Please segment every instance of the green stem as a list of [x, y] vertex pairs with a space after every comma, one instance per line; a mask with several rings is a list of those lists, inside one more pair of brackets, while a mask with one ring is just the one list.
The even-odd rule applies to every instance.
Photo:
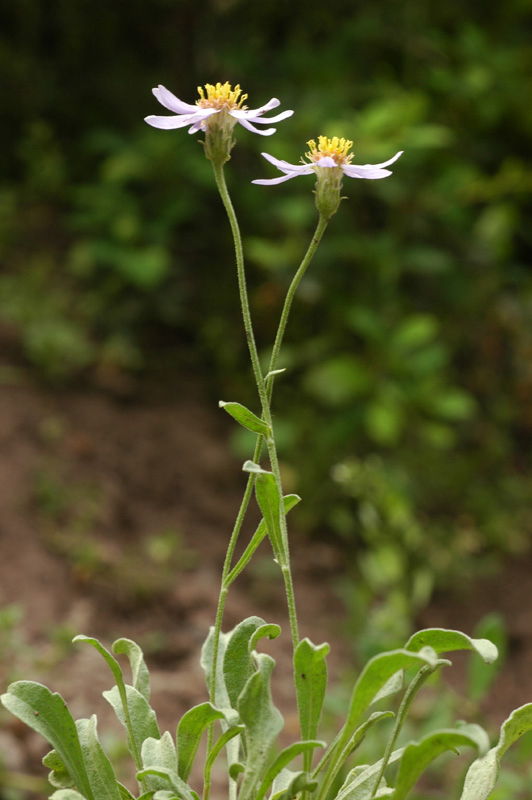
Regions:
[[383, 757], [381, 766], [374, 785], [370, 800], [374, 799], [389, 762], [389, 760], [395, 746], [398, 736], [407, 716], [414, 698], [427, 678], [439, 667], [425, 666], [419, 671], [410, 684], [404, 695], [395, 720], [394, 726]]

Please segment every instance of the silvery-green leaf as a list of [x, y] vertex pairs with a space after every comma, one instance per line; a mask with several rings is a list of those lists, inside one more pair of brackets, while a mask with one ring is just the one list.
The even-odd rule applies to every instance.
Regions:
[[[142, 770], [137, 775], [138, 781], [145, 781], [150, 778], [156, 777], [162, 779], [180, 800], [197, 800], [197, 794], [172, 770], [161, 767], [157, 768], [150, 768]], [[156, 794], [160, 791], [162, 790], [157, 790]]]
[[[135, 754], [139, 754], [139, 760], [142, 765], [140, 755], [144, 740], [148, 738], [160, 739], [160, 734], [155, 713], [149, 705], [143, 695], [131, 686], [125, 685], [126, 703], [125, 709], [120, 692], [117, 686], [108, 691], [103, 692], [103, 696], [113, 708], [119, 720], [124, 726], [127, 733], [128, 747], [136, 762]], [[125, 712], [127, 708], [127, 717]]]
[[302, 739], [315, 739], [321, 715], [327, 683], [327, 674], [326, 657], [330, 649], [329, 645], [325, 643], [319, 646], [315, 645], [307, 638], [300, 641], [294, 653], [294, 672], [298, 712]]
[[483, 757], [473, 762], [468, 771], [464, 784], [461, 800], [486, 800], [490, 795], [496, 784], [500, 768], [500, 761], [504, 753], [518, 738], [532, 729], [532, 703], [516, 709], [502, 725], [498, 744]]
[[[141, 755], [144, 769], [161, 767], [173, 772], [177, 772], [177, 757], [175, 745], [172, 737], [167, 730], [160, 739], [150, 737], [145, 739], [142, 745]], [[149, 781], [149, 786], [152, 791], [161, 788], [166, 788], [160, 785], [161, 779], [152, 777]]]
[[51, 770], [48, 777], [50, 784], [55, 788], [74, 788], [75, 784], [69, 773], [67, 771], [63, 761], [56, 750], [52, 750], [46, 754], [42, 760], [44, 766]]
[[114, 772], [110, 762], [103, 750], [97, 736], [97, 725], [96, 716], [94, 715], [89, 719], [77, 720], [76, 725], [85, 765], [95, 800], [122, 800]]
[[263, 516], [267, 531], [275, 557], [281, 565], [284, 563], [284, 549], [282, 539], [280, 516], [281, 510], [280, 494], [273, 473], [262, 471], [256, 475], [255, 486], [255, 491], [258, 503]]
[[60, 789], [52, 794], [50, 797], [50, 800], [87, 800], [84, 796], [77, 791], [73, 789], [68, 788], [66, 789]]
[[150, 698], [150, 678], [148, 669], [145, 663], [143, 652], [139, 645], [135, 642], [126, 638], [120, 638], [113, 643], [113, 652], [117, 654], [126, 654], [129, 660], [132, 672], [133, 683], [133, 687], [143, 695], [148, 703]]
[[423, 772], [436, 757], [444, 752], [451, 750], [458, 754], [460, 747], [474, 747], [484, 755], [489, 745], [487, 734], [477, 725], [465, 725], [460, 728], [433, 731], [418, 742], [411, 742], [405, 748], [396, 780], [394, 800], [404, 800]]
[[[10, 685], [6, 693], [1, 696], [2, 704], [14, 715], [46, 739], [58, 754], [71, 778], [87, 800], [95, 800], [84, 762], [83, 755], [76, 726], [63, 698], [57, 693], [52, 694], [46, 686], [30, 681], [19, 681]], [[60, 789], [59, 792], [70, 792], [76, 794], [73, 789]]]
[[[374, 784], [383, 764], [382, 759], [372, 765], [359, 766], [350, 771], [347, 776], [335, 799], [336, 800], [368, 800], [372, 797]], [[405, 748], [400, 748], [392, 753], [388, 760], [388, 764], [393, 764], [402, 757]], [[380, 788], [386, 788], [382, 782]]]
[[216, 720], [224, 719], [224, 714], [213, 706], [210, 702], [205, 702], [188, 710], [180, 720], [177, 730], [177, 744], [178, 774], [185, 782], [189, 778], [197, 751], [203, 734], [206, 728]]
[[267, 437], [271, 435], [271, 431], [268, 425], [260, 418], [244, 406], [236, 402], [229, 402], [219, 401], [219, 407], [224, 409], [228, 413], [245, 428], [253, 432], [261, 435]]
[[242, 723], [245, 727], [244, 735], [246, 744], [246, 763], [239, 794], [239, 800], [249, 800], [254, 794], [263, 777], [273, 744], [284, 725], [284, 720], [278, 709], [273, 705], [270, 687], [271, 676], [275, 662], [268, 654], [255, 653], [256, 671], [248, 680], [239, 698], [238, 709]]
[[406, 650], [418, 652], [422, 648], [427, 646], [431, 647], [438, 653], [442, 653], [461, 650], [474, 650], [481, 656], [486, 663], [492, 663], [498, 658], [498, 652], [496, 646], [490, 641], [486, 639], [474, 639], [459, 631], [436, 628], [419, 631], [410, 638], [405, 647]]
[[285, 769], [290, 762], [300, 755], [308, 752], [312, 752], [316, 747], [324, 747], [326, 742], [318, 741], [301, 741], [293, 744], [284, 749], [275, 759], [268, 768], [255, 797], [255, 800], [262, 800], [268, 790], [277, 778]]
[[255, 663], [250, 651], [250, 642], [255, 632], [266, 624], [264, 620], [257, 616], [251, 616], [239, 623], [226, 637], [225, 651], [222, 660], [223, 679], [229, 701], [228, 705], [236, 709], [239, 696], [245, 685], [255, 670]]
[[283, 770], [273, 790], [269, 800], [292, 800], [304, 791], [313, 791], [317, 785], [317, 781], [313, 780], [306, 772], [292, 772], [289, 770]]

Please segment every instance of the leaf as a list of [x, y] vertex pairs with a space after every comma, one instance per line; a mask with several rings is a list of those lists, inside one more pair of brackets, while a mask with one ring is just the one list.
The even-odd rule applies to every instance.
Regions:
[[219, 407], [224, 409], [228, 413], [245, 428], [264, 437], [271, 437], [271, 430], [265, 422], [244, 406], [236, 402], [229, 402], [219, 401]]
[[177, 754], [173, 739], [170, 733], [167, 730], [160, 739], [149, 737], [143, 741], [141, 754], [144, 768], [157, 767], [162, 767], [172, 771], [177, 772]]
[[419, 631], [413, 635], [406, 644], [405, 649], [411, 651], [419, 652], [423, 647], [427, 646], [431, 647], [438, 653], [462, 650], [474, 650], [481, 656], [486, 663], [492, 663], [498, 658], [498, 652], [496, 646], [490, 641], [486, 639], [473, 639], [459, 631], [436, 628]]
[[86, 800], [86, 798], [76, 790], [68, 788], [69, 789], [60, 789], [52, 794], [50, 797], [50, 800]]
[[[10, 685], [7, 692], [1, 696], [2, 704], [14, 715], [45, 738], [58, 754], [70, 776], [87, 800], [96, 800], [91, 787], [83, 759], [83, 755], [75, 723], [62, 697], [57, 693], [52, 694], [46, 686], [30, 681], [20, 681]], [[72, 789], [60, 789], [61, 792], [73, 792]]]
[[110, 690], [103, 692], [103, 696], [113, 708], [119, 720], [126, 729], [127, 735], [128, 747], [136, 762], [135, 754], [138, 753], [141, 766], [142, 762], [140, 756], [143, 742], [148, 738], [160, 739], [160, 734], [156, 719], [155, 713], [148, 704], [143, 695], [131, 686], [125, 685], [126, 697], [127, 718], [118, 687], [114, 687]]
[[[378, 774], [380, 772], [383, 762], [383, 758], [374, 764], [369, 766], [361, 765], [353, 769], [347, 776], [343, 784], [334, 800], [370, 800], [373, 795], [373, 787]], [[400, 748], [392, 753], [387, 764], [391, 764], [400, 759], [404, 752], [404, 748]]]
[[496, 645], [500, 658], [496, 667], [488, 665], [479, 658], [469, 659], [467, 666], [467, 689], [466, 696], [477, 703], [484, 697], [499, 673], [504, 663], [508, 645], [508, 639], [503, 617], [497, 613], [491, 613], [484, 617], [475, 628], [475, 634], [488, 639]]
[[500, 760], [508, 748], [519, 738], [532, 729], [532, 703], [516, 709], [502, 725], [498, 744], [483, 757], [473, 762], [468, 770], [465, 780], [461, 800], [487, 800], [496, 784], [500, 768]]
[[256, 474], [255, 487], [256, 497], [266, 525], [267, 532], [271, 542], [275, 557], [281, 566], [285, 560], [284, 553], [284, 547], [282, 539], [280, 516], [281, 512], [280, 495], [273, 473], [264, 471]]
[[82, 719], [76, 722], [80, 742], [83, 754], [83, 758], [93, 793], [96, 800], [121, 800], [121, 796], [114, 772], [110, 762], [103, 750], [97, 736], [97, 725], [96, 716], [94, 715], [89, 719]]
[[314, 645], [307, 637], [306, 638], [300, 641], [294, 653], [294, 673], [298, 712], [302, 738], [306, 740], [310, 740], [316, 737], [324, 700], [327, 683], [327, 673], [326, 658], [331, 647], [325, 643], [319, 646]]
[[[324, 747], [325, 743], [321, 741], [301, 741], [293, 744], [284, 749], [276, 758], [272, 764], [268, 768], [255, 797], [255, 800], [261, 800], [277, 777], [293, 759], [302, 754], [310, 752], [317, 747]], [[298, 773], [305, 774], [308, 779], [308, 773]]]
[[276, 662], [267, 654], [255, 653], [256, 670], [247, 682], [239, 697], [238, 706], [240, 718], [245, 727], [244, 737], [246, 744], [246, 763], [239, 794], [239, 800], [249, 800], [254, 794], [257, 785], [262, 779], [265, 766], [268, 762], [271, 749], [273, 744], [284, 725], [284, 720], [278, 709], [273, 705], [270, 687], [271, 675]]
[[398, 771], [395, 788], [394, 800], [404, 800], [421, 775], [432, 761], [442, 753], [451, 750], [459, 754], [458, 748], [463, 746], [474, 747], [484, 754], [489, 746], [489, 741], [486, 733], [478, 725], [469, 725], [458, 729], [440, 730], [432, 732], [418, 742], [409, 743], [405, 748]]
[[[262, 520], [249, 543], [244, 552], [235, 566], [231, 571], [226, 580], [225, 586], [228, 587], [236, 578], [250, 561], [252, 556], [263, 539], [267, 532], [265, 521]], [[283, 499], [285, 515], [302, 499], [297, 494], [288, 494]]]
[[129, 660], [132, 673], [133, 687], [143, 695], [147, 702], [149, 702], [150, 696], [150, 679], [149, 672], [144, 660], [144, 656], [141, 647], [135, 642], [126, 638], [120, 638], [113, 643], [112, 648], [114, 653], [119, 654], [126, 654]]
[[75, 784], [65, 766], [63, 761], [56, 750], [52, 750], [46, 754], [42, 760], [44, 766], [51, 770], [48, 777], [50, 784], [55, 788], [73, 788]]
[[142, 770], [137, 774], [137, 780], [142, 781], [155, 777], [161, 778], [167, 784], [169, 784], [177, 796], [183, 800], [197, 800], [197, 794], [179, 777], [175, 771], [162, 767], [150, 768]]
[[305, 791], [312, 791], [317, 787], [317, 782], [311, 778], [306, 772], [292, 772], [288, 770], [284, 770], [282, 774], [281, 780], [272, 792], [270, 800], [292, 800], [299, 794]]
[[250, 651], [250, 642], [255, 632], [267, 624], [259, 616], [251, 616], [239, 623], [227, 636], [226, 644], [222, 667], [224, 683], [229, 701], [229, 705], [236, 710], [238, 703], [238, 699], [246, 683], [255, 671], [255, 663]]
[[205, 729], [216, 720], [224, 718], [224, 714], [213, 706], [210, 702], [205, 702], [192, 708], [185, 713], [178, 724], [177, 733], [177, 750], [178, 766], [177, 771], [180, 778], [187, 782], [191, 772], [195, 756]]

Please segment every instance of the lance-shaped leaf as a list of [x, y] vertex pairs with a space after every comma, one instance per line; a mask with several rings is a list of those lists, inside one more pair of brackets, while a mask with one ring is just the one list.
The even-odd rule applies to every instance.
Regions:
[[275, 759], [268, 768], [255, 797], [255, 800], [262, 800], [262, 799], [270, 787], [282, 772], [289, 772], [284, 768], [294, 759], [298, 756], [308, 752], [312, 752], [315, 747], [325, 747], [325, 742], [319, 741], [301, 741], [293, 744], [284, 749]]
[[[262, 520], [245, 550], [240, 558], [227, 577], [225, 585], [227, 587], [232, 583], [250, 561], [252, 556], [267, 533], [266, 522]], [[285, 515], [302, 499], [297, 494], [288, 494], [283, 499]]]
[[457, 729], [439, 730], [432, 732], [418, 742], [409, 743], [405, 748], [397, 776], [394, 796], [394, 800], [404, 800], [423, 772], [435, 758], [444, 752], [451, 750], [459, 754], [459, 747], [472, 747], [478, 750], [481, 754], [485, 754], [489, 746], [489, 740], [484, 730], [477, 725], [465, 725]]
[[280, 517], [281, 511], [280, 494], [273, 473], [262, 471], [256, 475], [255, 485], [255, 489], [257, 500], [265, 522], [267, 531], [275, 557], [281, 566], [285, 561], [284, 548], [282, 538]]
[[[142, 781], [155, 777], [160, 778], [165, 782], [167, 786], [171, 787], [172, 793], [170, 796], [176, 795], [180, 800], [198, 800], [198, 795], [172, 770], [162, 767], [144, 769], [137, 774], [137, 780]], [[155, 795], [159, 795], [159, 791], [169, 791], [168, 790], [158, 790]]]
[[44, 766], [51, 770], [48, 777], [50, 784], [55, 788], [61, 788], [66, 789], [75, 787], [75, 783], [68, 772], [63, 761], [56, 750], [52, 750], [46, 754], [42, 760]]
[[418, 652], [424, 647], [429, 646], [438, 653], [442, 653], [461, 650], [474, 650], [481, 656], [486, 663], [493, 663], [498, 657], [497, 647], [487, 639], [474, 639], [459, 631], [435, 628], [420, 631], [414, 634], [406, 644], [405, 650]]
[[112, 648], [114, 653], [119, 654], [126, 654], [129, 660], [132, 673], [133, 687], [143, 695], [148, 703], [150, 699], [150, 678], [148, 669], [145, 663], [144, 656], [142, 650], [138, 644], [130, 639], [120, 638], [114, 642]]
[[265, 437], [271, 436], [271, 430], [267, 424], [260, 418], [244, 406], [236, 402], [229, 402], [219, 401], [219, 407], [224, 409], [228, 413], [245, 428], [253, 432], [261, 435]]
[[[144, 740], [141, 753], [144, 769], [163, 769], [175, 774], [177, 770], [177, 758], [176, 749], [171, 735], [167, 730], [160, 739], [150, 737]], [[151, 775], [145, 779], [147, 787], [150, 791], [164, 790], [168, 790], [168, 781], [164, 778], [153, 775]]]
[[500, 760], [508, 748], [519, 738], [532, 729], [532, 703], [516, 709], [502, 725], [498, 744], [483, 757], [473, 762], [468, 771], [464, 784], [461, 800], [486, 800], [496, 785], [500, 768]]
[[50, 796], [50, 800], [87, 800], [84, 796], [77, 791], [73, 789], [59, 789]]
[[239, 794], [239, 800], [247, 800], [254, 795], [256, 788], [261, 781], [268, 761], [273, 744], [284, 725], [283, 717], [272, 701], [270, 686], [271, 676], [275, 663], [268, 654], [255, 653], [256, 671], [249, 679], [240, 695], [238, 706], [240, 718], [245, 727], [246, 757], [245, 768]]
[[239, 623], [227, 636], [225, 651], [223, 658], [223, 678], [230, 706], [236, 710], [238, 699], [246, 683], [255, 671], [255, 663], [250, 650], [250, 642], [255, 632], [267, 624], [259, 616], [251, 616]]
[[[382, 759], [372, 765], [364, 765], [358, 766], [349, 772], [341, 788], [336, 796], [335, 800], [370, 800], [373, 795], [374, 784], [383, 764]], [[388, 760], [388, 764], [393, 764], [401, 758], [404, 752], [404, 748], [400, 748], [392, 753]], [[386, 784], [382, 783], [382, 788], [386, 788]]]
[[83, 754], [83, 758], [93, 793], [96, 800], [121, 800], [121, 794], [110, 762], [103, 750], [97, 736], [97, 727], [96, 716], [94, 715], [89, 719], [82, 719], [76, 722], [79, 739]]
[[[83, 754], [76, 726], [63, 698], [57, 693], [52, 694], [46, 686], [30, 681], [20, 681], [10, 685], [6, 694], [1, 695], [2, 704], [14, 715], [45, 738], [57, 753], [75, 784], [87, 800], [96, 800], [92, 789], [83, 758]], [[73, 792], [73, 789], [60, 789], [59, 792]]]
[[[114, 686], [111, 690], [103, 692], [103, 696], [113, 708], [119, 720], [123, 725], [127, 733], [128, 748], [134, 759], [137, 752], [140, 756], [144, 739], [150, 738], [160, 739], [160, 732], [157, 724], [155, 712], [151, 708], [142, 694], [131, 686], [125, 685], [126, 701], [125, 707], [118, 687]], [[127, 708], [127, 717], [124, 709]]]
[[300, 641], [294, 653], [294, 673], [298, 712], [302, 738], [306, 740], [310, 740], [316, 737], [324, 700], [327, 683], [327, 674], [326, 657], [330, 649], [329, 645], [325, 643], [319, 646], [314, 645], [309, 639], [306, 638]]
[[292, 800], [299, 794], [306, 791], [312, 791], [316, 788], [317, 782], [304, 772], [293, 772], [289, 770], [283, 770], [272, 789], [271, 800]]
[[216, 720], [224, 719], [224, 714], [209, 702], [205, 702], [192, 708], [185, 713], [178, 724], [177, 735], [178, 776], [186, 782], [189, 778], [202, 735], [207, 727]]

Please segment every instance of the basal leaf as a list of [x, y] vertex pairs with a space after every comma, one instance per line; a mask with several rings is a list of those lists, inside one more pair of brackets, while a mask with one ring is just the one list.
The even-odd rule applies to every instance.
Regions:
[[[167, 769], [163, 767], [157, 768], [150, 768], [140, 771], [137, 775], [138, 781], [144, 781], [153, 777], [161, 778], [172, 791], [171, 797], [175, 795], [181, 800], [197, 800], [197, 794], [172, 770]], [[161, 791], [169, 791], [167, 790], [157, 790], [156, 795]]]
[[[375, 781], [381, 769], [383, 763], [382, 759], [372, 765], [362, 765], [357, 767], [349, 772], [341, 788], [336, 796], [335, 800], [370, 800], [373, 795], [373, 789]], [[392, 764], [399, 760], [403, 754], [405, 748], [400, 748], [392, 753], [388, 760], [388, 764]], [[381, 788], [385, 788], [384, 783]]]
[[247, 682], [239, 697], [238, 708], [241, 720], [245, 727], [246, 757], [245, 768], [239, 794], [239, 800], [249, 800], [254, 794], [263, 777], [265, 767], [269, 760], [273, 744], [284, 725], [284, 720], [278, 709], [273, 705], [270, 687], [271, 676], [275, 662], [268, 654], [255, 653], [256, 670]]
[[86, 798], [76, 790], [68, 788], [69, 789], [60, 789], [52, 794], [50, 797], [50, 800], [86, 800]]
[[294, 672], [298, 712], [302, 738], [306, 740], [315, 738], [317, 733], [323, 705], [327, 683], [327, 674], [326, 657], [330, 649], [329, 645], [325, 643], [319, 646], [314, 645], [309, 639], [306, 638], [300, 641], [294, 653]]
[[421, 775], [433, 760], [442, 753], [450, 750], [459, 754], [459, 747], [474, 747], [484, 755], [489, 746], [487, 734], [478, 725], [469, 725], [458, 729], [440, 730], [432, 732], [418, 742], [412, 742], [406, 746], [400, 764], [395, 787], [394, 800], [404, 800]]
[[113, 708], [119, 720], [124, 726], [127, 733], [128, 747], [136, 762], [135, 754], [137, 753], [142, 766], [142, 761], [140, 755], [143, 743], [148, 738], [160, 739], [160, 734], [156, 719], [155, 713], [151, 708], [142, 694], [131, 686], [125, 685], [127, 717], [125, 711], [123, 701], [117, 686], [103, 693], [104, 698], [108, 701]]
[[303, 792], [308, 791], [312, 791], [317, 787], [317, 782], [311, 778], [306, 772], [293, 772], [289, 770], [283, 770], [277, 783], [272, 792], [270, 800], [292, 800]]
[[96, 800], [121, 800], [121, 796], [111, 763], [102, 748], [97, 736], [97, 725], [96, 716], [94, 715], [89, 719], [81, 719], [76, 722], [80, 744], [82, 749], [84, 761], [93, 793]]
[[255, 632], [266, 624], [264, 620], [257, 616], [251, 616], [239, 623], [227, 636], [225, 651], [223, 658], [223, 678], [229, 701], [229, 705], [233, 708], [237, 708], [238, 699], [246, 683], [255, 671], [255, 663], [250, 650], [250, 642]]
[[42, 762], [44, 766], [51, 770], [48, 777], [50, 784], [55, 788], [74, 788], [75, 784], [65, 766], [63, 761], [56, 750], [52, 750], [43, 757]]
[[112, 647], [115, 654], [126, 654], [129, 660], [132, 673], [133, 687], [143, 695], [148, 703], [150, 698], [150, 678], [148, 669], [145, 663], [144, 657], [141, 647], [135, 642], [126, 638], [122, 638], [115, 641]]
[[[30, 681], [20, 681], [10, 685], [7, 692], [1, 696], [2, 704], [14, 715], [45, 738], [58, 754], [71, 778], [87, 800], [96, 800], [87, 773], [83, 758], [83, 754], [76, 726], [63, 698], [57, 693], [52, 694], [46, 686]], [[73, 789], [61, 789], [60, 792], [72, 792], [77, 795]]]
[[261, 800], [277, 777], [286, 767], [290, 762], [300, 755], [308, 752], [312, 752], [316, 747], [324, 747], [326, 742], [318, 741], [301, 741], [293, 744], [286, 748], [279, 754], [268, 768], [255, 797], [255, 800]]
[[496, 646], [490, 641], [486, 639], [474, 639], [459, 631], [435, 628], [420, 631], [413, 635], [407, 643], [405, 649], [411, 651], [417, 652], [427, 646], [432, 647], [437, 653], [441, 653], [462, 650], [474, 650], [481, 656], [486, 663], [492, 663], [498, 658], [498, 652]]
[[483, 757], [473, 762], [468, 771], [464, 784], [461, 800], [486, 800], [496, 785], [500, 769], [500, 761], [504, 753], [518, 738], [532, 729], [532, 703], [516, 709], [502, 725], [498, 744]]
[[[159, 739], [150, 737], [144, 740], [141, 753], [143, 764], [145, 769], [152, 768], [163, 768], [173, 772], [177, 772], [177, 757], [176, 748], [172, 736], [167, 730]], [[152, 783], [153, 780], [162, 780], [151, 778], [149, 784], [150, 790], [161, 788], [159, 783]]]
[[205, 729], [216, 720], [224, 719], [224, 714], [213, 706], [210, 702], [206, 702], [192, 708], [185, 713], [178, 724], [177, 733], [177, 744], [178, 774], [181, 779], [187, 781], [191, 772], [195, 756]]
[[267, 424], [260, 418], [244, 406], [236, 402], [229, 402], [219, 401], [219, 407], [224, 409], [228, 413], [245, 428], [253, 432], [261, 435], [265, 437], [271, 436], [271, 430]]

